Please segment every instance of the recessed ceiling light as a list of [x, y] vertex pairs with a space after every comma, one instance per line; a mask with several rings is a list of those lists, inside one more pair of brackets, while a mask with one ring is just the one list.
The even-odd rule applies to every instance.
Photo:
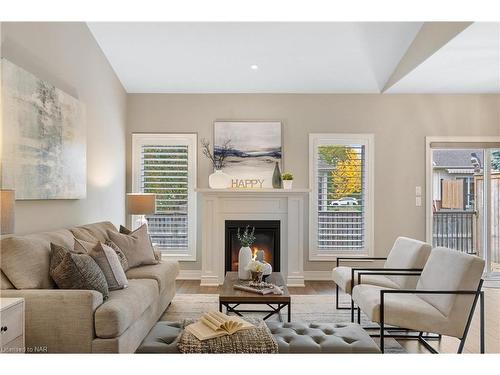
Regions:
[[255, 64], [253, 64], [249, 67], [253, 70], [258, 70], [259, 68], [259, 66]]

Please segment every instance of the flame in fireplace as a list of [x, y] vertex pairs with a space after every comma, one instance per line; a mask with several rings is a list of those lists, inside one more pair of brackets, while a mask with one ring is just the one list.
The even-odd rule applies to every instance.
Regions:
[[255, 262], [257, 255], [257, 251], [260, 250], [256, 247], [253, 247], [252, 252], [252, 260], [254, 260]]

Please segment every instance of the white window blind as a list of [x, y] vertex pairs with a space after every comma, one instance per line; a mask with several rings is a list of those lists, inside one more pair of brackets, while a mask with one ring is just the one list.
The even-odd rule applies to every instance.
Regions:
[[311, 182], [313, 193], [311, 197], [311, 234], [310, 259], [315, 260], [326, 259], [340, 254], [357, 255], [364, 255], [370, 253], [371, 245], [371, 234], [370, 175], [369, 170], [370, 162], [368, 157], [371, 137], [366, 135], [341, 135], [329, 134], [317, 135], [311, 134], [310, 145]]
[[136, 182], [135, 191], [156, 194], [156, 213], [146, 217], [152, 242], [166, 255], [176, 256], [185, 260], [193, 255], [195, 224], [195, 199], [194, 186], [195, 182], [194, 163], [196, 159], [192, 155], [196, 150], [195, 135], [187, 134], [164, 134], [152, 135], [134, 134], [135, 159], [137, 162], [134, 168], [136, 172]]

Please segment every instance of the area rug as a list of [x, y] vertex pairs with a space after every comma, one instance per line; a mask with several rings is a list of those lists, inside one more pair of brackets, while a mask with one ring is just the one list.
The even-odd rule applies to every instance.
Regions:
[[[334, 296], [330, 295], [292, 295], [292, 321], [302, 321], [308, 323], [343, 323], [350, 322], [350, 310], [335, 310], [335, 305]], [[169, 321], [180, 321], [184, 319], [197, 319], [204, 313], [210, 311], [218, 310], [218, 294], [178, 294], [174, 298], [171, 304], [160, 320]], [[386, 353], [406, 353], [405, 349], [394, 339], [388, 337], [385, 341]], [[267, 308], [259, 305], [240, 305], [239, 308], [249, 310]], [[362, 313], [361, 322], [362, 326], [367, 326], [371, 325], [367, 317]], [[266, 314], [257, 312], [247, 314], [248, 316], [257, 317], [261, 317]], [[278, 320], [278, 317], [275, 315], [269, 318], [269, 321]], [[347, 300], [341, 299], [341, 306], [347, 304]], [[286, 320], [286, 307], [283, 311], [283, 320]]]

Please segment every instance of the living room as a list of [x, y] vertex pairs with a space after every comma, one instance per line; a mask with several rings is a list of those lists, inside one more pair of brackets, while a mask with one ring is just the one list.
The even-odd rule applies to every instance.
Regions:
[[[319, 22], [267, 22], [256, 15], [248, 22], [228, 13], [227, 19], [168, 20], [133, 18], [79, 15], [80, 20], [52, 17], [49, 8], [46, 19], [34, 18], [37, 22], [18, 22], [26, 17], [0, 17], [1, 63], [1, 243], [0, 248], [1, 356], [16, 364], [18, 353], [146, 353], [178, 358], [180, 353], [367, 354], [500, 353], [500, 257], [500, 22], [479, 15], [469, 22], [457, 17], [392, 15], [393, 20], [360, 17]], [[313, 21], [295, 16], [294, 21]]]

